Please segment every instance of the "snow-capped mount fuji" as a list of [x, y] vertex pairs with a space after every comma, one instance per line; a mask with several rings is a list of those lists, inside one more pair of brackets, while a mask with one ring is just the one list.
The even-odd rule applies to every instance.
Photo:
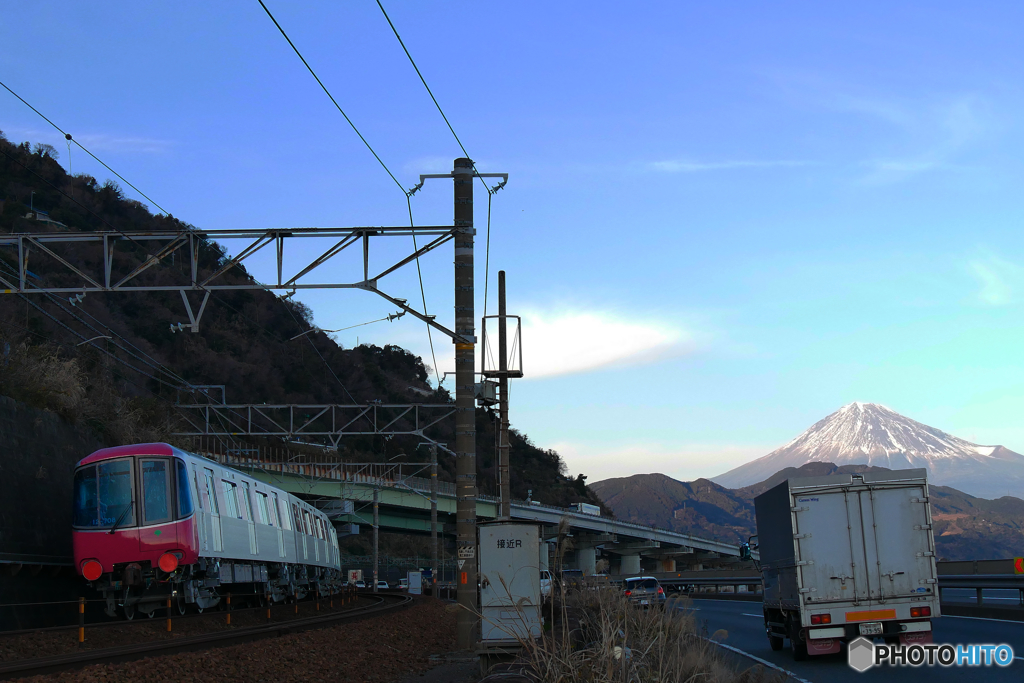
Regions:
[[1024, 492], [1024, 457], [1002, 446], [981, 446], [915, 421], [879, 404], [855, 402], [847, 405], [815, 424], [792, 441], [769, 454], [711, 479], [716, 483], [729, 488], [736, 488], [762, 481], [783, 468], [800, 466], [814, 461], [831, 462], [837, 465], [863, 464], [893, 469], [928, 468], [930, 483], [951, 486], [976, 496], [995, 498], [1006, 495], [1021, 496]]

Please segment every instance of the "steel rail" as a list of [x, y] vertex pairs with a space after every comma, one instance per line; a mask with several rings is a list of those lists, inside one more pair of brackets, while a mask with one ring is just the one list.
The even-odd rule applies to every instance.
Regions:
[[0, 680], [45, 674], [97, 664], [125, 662], [152, 656], [159, 656], [227, 646], [319, 628], [326, 627], [409, 606], [412, 602], [412, 596], [399, 594], [375, 594], [359, 593], [360, 597], [377, 599], [377, 604], [344, 611], [334, 614], [267, 624], [234, 630], [178, 639], [128, 645], [30, 660], [23, 660], [0, 664]]

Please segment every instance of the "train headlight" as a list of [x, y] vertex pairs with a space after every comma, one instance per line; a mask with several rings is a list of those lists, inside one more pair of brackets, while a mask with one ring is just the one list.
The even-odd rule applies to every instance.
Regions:
[[82, 564], [82, 573], [85, 578], [90, 581], [94, 581], [100, 578], [103, 573], [102, 565], [96, 560], [91, 559], [86, 561]]
[[159, 558], [158, 565], [160, 569], [166, 573], [170, 573], [177, 569], [179, 561], [178, 557], [174, 554], [170, 552], [166, 552]]

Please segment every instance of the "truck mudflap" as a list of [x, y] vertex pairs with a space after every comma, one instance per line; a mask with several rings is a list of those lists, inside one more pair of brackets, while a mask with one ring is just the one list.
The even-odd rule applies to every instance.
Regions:
[[837, 638], [823, 638], [813, 639], [809, 638], [805, 641], [808, 654], [814, 656], [840, 653], [841, 643], [841, 639]]

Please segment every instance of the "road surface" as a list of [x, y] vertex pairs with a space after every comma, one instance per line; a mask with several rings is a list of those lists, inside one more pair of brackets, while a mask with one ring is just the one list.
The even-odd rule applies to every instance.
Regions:
[[770, 649], [764, 629], [760, 602], [701, 599], [694, 599], [690, 605], [699, 628], [705, 624], [709, 635], [722, 628], [729, 633], [724, 643], [783, 668], [810, 683], [833, 683], [879, 681], [898, 681], [902, 683], [995, 683], [1024, 682], [1024, 622], [1017, 622], [957, 617], [942, 617], [933, 621], [934, 641], [938, 644], [1008, 644], [1013, 648], [1016, 659], [1009, 667], [944, 667], [940, 666], [900, 667], [875, 667], [862, 674], [848, 666], [845, 649], [837, 655], [815, 657], [803, 662], [794, 662], [787, 647], [778, 653]]

